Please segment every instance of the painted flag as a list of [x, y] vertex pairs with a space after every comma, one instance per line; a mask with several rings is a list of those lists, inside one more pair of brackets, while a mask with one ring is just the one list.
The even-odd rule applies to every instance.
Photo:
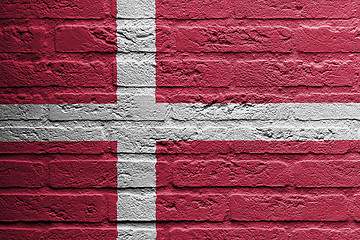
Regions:
[[0, 3], [0, 70], [0, 170], [0, 239], [7, 239], [290, 239], [358, 239], [360, 234], [355, 222], [360, 221], [359, 196], [360, 177], [358, 115], [359, 41], [356, 20], [359, 16], [359, 3], [349, 0], [266, 1], [258, 0], [110, 0], [56, 1], [13, 0]]

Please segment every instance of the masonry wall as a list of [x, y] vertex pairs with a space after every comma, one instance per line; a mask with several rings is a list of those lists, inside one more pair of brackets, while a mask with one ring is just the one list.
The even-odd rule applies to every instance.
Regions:
[[359, 129], [360, 112], [358, 87], [360, 47], [358, 27], [360, 11], [359, 3], [355, 0], [267, 1], [230, 0], [222, 1], [203, 0], [189, 1], [157, 0], [17, 1], [0, 2], [0, 104], [0, 192], [0, 238], [12, 239], [233, 239], [237, 237], [247, 239], [359, 239], [360, 134]]

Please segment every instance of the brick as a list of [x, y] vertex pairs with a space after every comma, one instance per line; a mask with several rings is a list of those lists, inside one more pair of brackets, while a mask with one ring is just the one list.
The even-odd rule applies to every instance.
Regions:
[[15, 161], [11, 161], [1, 160], [0, 163], [0, 173], [1, 171], [0, 187], [39, 187], [43, 186], [47, 183], [48, 175], [44, 165], [42, 163], [38, 162]]
[[313, 187], [317, 188], [326, 187], [356, 187], [360, 186], [360, 178], [358, 173], [360, 168], [360, 161], [302, 161], [294, 164], [293, 170], [294, 178], [293, 180], [296, 187]]
[[56, 228], [50, 229], [46, 239], [64, 239], [81, 240], [102, 239], [116, 239], [117, 237], [117, 233], [115, 225], [110, 227], [106, 228]]
[[118, 227], [117, 230], [117, 235], [118, 239], [137, 240], [155, 239], [158, 237], [159, 239], [163, 239], [160, 237], [161, 233], [160, 229], [151, 229], [145, 228], [141, 229], [121, 228]]
[[236, 18], [263, 19], [339, 19], [343, 18], [347, 19], [353, 16], [354, 10], [351, 0], [326, 1], [310, 0], [309, 1], [303, 0], [294, 1], [288, 0], [275, 0], [270, 2], [259, 0], [235, 0], [235, 12]]
[[175, 120], [187, 121], [191, 120], [206, 121], [213, 121], [246, 120], [286, 120], [292, 118], [296, 109], [293, 109], [291, 105], [283, 104], [243, 105], [245, 104], [214, 104], [210, 105], [196, 104], [171, 104], [171, 110], [168, 116]]
[[141, 121], [146, 120], [165, 120], [167, 107], [162, 104], [156, 104], [155, 101], [154, 96], [148, 95], [136, 95], [122, 94], [118, 93], [117, 98], [117, 104], [115, 105], [94, 104], [88, 105], [81, 104], [73, 105], [52, 105], [49, 107], [50, 111], [50, 119], [53, 121], [84, 120], [137, 120]]
[[13, 240], [25, 239], [30, 240], [36, 240], [43, 239], [44, 235], [45, 235], [43, 230], [41, 229], [21, 228], [0, 228], [0, 239]]
[[42, 100], [40, 103], [61, 104], [87, 104], [91, 103], [98, 104], [107, 104], [116, 103], [117, 100], [116, 95], [116, 90], [114, 87], [112, 90], [103, 92], [95, 91], [86, 91], [82, 93], [77, 93], [73, 91], [66, 92], [62, 93], [55, 93], [53, 98]]
[[264, 229], [258, 228], [191, 228], [187, 229], [179, 228], [175, 228], [170, 232], [171, 239], [176, 240], [180, 240], [185, 239], [189, 240], [204, 239], [219, 239], [223, 240], [240, 239], [244, 240], [263, 239], [273, 239], [284, 240], [288, 239], [285, 229], [277, 228]]
[[143, 162], [135, 162], [123, 161], [119, 160], [117, 163], [117, 188], [125, 188], [132, 187], [130, 188], [145, 187], [156, 187], [157, 185], [155, 162], [149, 162], [151, 161]]
[[233, 85], [241, 87], [266, 87], [277, 86], [296, 87], [303, 86], [316, 87], [329, 86], [333, 87], [338, 86], [353, 86], [355, 79], [355, 68], [350, 62], [334, 61], [326, 61], [319, 63], [315, 63], [299, 61], [280, 61], [256, 60], [254, 61], [237, 61], [234, 68]]
[[[290, 29], [283, 27], [257, 27], [253, 28], [235, 27], [212, 27], [179, 27], [176, 33], [176, 50], [183, 52], [285, 52], [283, 53], [290, 52], [292, 48], [292, 40], [293, 34]], [[159, 51], [165, 51], [164, 47], [160, 46]], [[163, 39], [158, 39], [160, 45]]]
[[36, 0], [12, 0], [0, 3], [0, 18], [50, 18], [73, 19], [100, 19], [105, 17], [104, 0], [75, 0], [70, 2], [65, 0], [58, 1], [54, 0], [48, 0], [40, 2]]
[[[360, 146], [358, 141], [345, 140], [327, 141], [286, 141], [244, 140], [218, 141], [220, 140], [213, 141], [198, 140], [194, 141], [158, 141], [157, 146], [156, 153], [163, 154], [174, 154], [178, 153], [187, 154], [209, 154], [220, 153], [225, 154], [230, 152], [240, 154], [240, 153], [255, 154], [323, 154], [327, 155], [338, 154], [343, 154], [353, 152], [358, 152]], [[244, 131], [243, 129], [238, 131]]]
[[231, 73], [234, 71], [231, 67], [230, 62], [226, 61], [211, 61], [179, 60], [174, 60], [172, 61], [158, 61], [156, 67], [158, 73], [156, 79], [156, 86], [160, 87], [224, 87], [229, 86], [232, 82]]
[[152, 87], [156, 86], [155, 80], [156, 70], [156, 63], [151, 61], [123, 61], [119, 59], [117, 61], [117, 85], [120, 86], [131, 87], [129, 86], [136, 87]]
[[316, 240], [331, 239], [338, 239], [347, 240], [356, 239], [360, 236], [356, 233], [349, 229], [342, 229], [338, 230], [332, 229], [327, 229], [311, 228], [309, 229], [298, 229], [294, 230], [291, 234], [291, 239], [295, 240], [312, 239]]
[[50, 163], [50, 185], [55, 188], [98, 188], [111, 187], [113, 188], [117, 186], [117, 180], [116, 161], [54, 161]]
[[224, 195], [214, 194], [163, 194], [159, 195], [158, 193], [156, 201], [156, 220], [159, 221], [224, 221], [227, 209], [227, 200]]
[[355, 207], [354, 210], [354, 215], [355, 221], [360, 221], [360, 194], [356, 194], [355, 196], [354, 194], [354, 201], [353, 203]]
[[11, 105], [0, 105], [0, 113], [1, 111], [0, 119], [1, 121], [18, 120], [38, 120], [43, 119], [47, 111], [47, 110], [44, 106], [36, 105], [15, 105], [17, 106]]
[[115, 29], [112, 27], [105, 27], [99, 26], [95, 27], [91, 27], [80, 25], [63, 25], [56, 28], [55, 39], [55, 48], [57, 52], [108, 52], [115, 53], [117, 50]]
[[244, 61], [238, 61], [234, 64], [227, 61], [218, 61], [210, 60], [206, 61], [184, 60], [174, 60], [170, 61], [157, 61], [157, 67], [156, 87], [226, 87], [230, 86], [245, 87], [250, 87], [293, 86], [309, 86], [313, 87], [330, 86], [352, 86], [355, 81], [355, 68], [350, 62], [332, 61], [327, 61], [320, 63], [314, 63], [299, 61], [270, 61], [266, 60]]
[[157, 47], [155, 45], [158, 34], [155, 31], [155, 25], [150, 23], [137, 26], [117, 26], [117, 40], [118, 52], [126, 53], [131, 52], [145, 52], [154, 53], [158, 51]]
[[14, 142], [19, 141], [49, 141], [50, 138], [52, 142], [53, 141], [102, 141], [105, 139], [104, 134], [102, 128], [92, 128], [76, 127], [72, 128], [54, 127], [12, 127], [6, 128], [0, 128], [0, 134], [2, 137], [2, 141]]
[[118, 147], [117, 151], [120, 153], [149, 153], [153, 154], [156, 150], [156, 142], [165, 139], [179, 140], [186, 141], [190, 141], [195, 138], [196, 138], [199, 133], [194, 127], [175, 127], [165, 126], [157, 127], [152, 127], [114, 127], [107, 129], [109, 135], [114, 141], [118, 141]]
[[0, 142], [0, 153], [3, 154], [58, 154], [101, 154], [110, 152], [115, 153], [117, 144], [116, 142], [96, 141], [83, 141], [79, 142], [71, 141], [68, 142], [64, 141], [62, 142], [52, 141], [50, 142]]
[[345, 221], [349, 218], [348, 207], [348, 200], [342, 195], [321, 195], [313, 197], [314, 196], [300, 195], [239, 195], [231, 195], [230, 211], [231, 219], [239, 221]]
[[306, 104], [296, 104], [294, 107], [294, 118], [302, 121], [317, 120], [335, 120], [356, 119], [360, 119], [360, 108], [359, 104], [353, 103], [323, 103], [311, 104], [313, 103]]
[[149, 221], [153, 221], [157, 220], [156, 213], [157, 215], [155, 203], [157, 196], [153, 193], [132, 194], [122, 193], [119, 192], [117, 195], [110, 195], [110, 202], [115, 203], [117, 209], [115, 212], [110, 205], [109, 213], [109, 217], [110, 221], [124, 221], [126, 222], [131, 221], [138, 222]]
[[0, 76], [1, 87], [48, 87], [52, 86], [67, 87], [73, 87], [77, 86], [84, 87], [100, 87], [111, 86], [112, 84], [109, 80], [110, 78], [109, 69], [106, 69], [105, 64], [99, 61], [89, 63], [78, 61], [51, 61], [35, 62], [2, 61], [4, 62], [0, 62], [0, 68], [4, 70], [4, 74]]
[[68, 222], [101, 222], [106, 216], [106, 202], [104, 196], [96, 194], [91, 195], [4, 195], [0, 196], [0, 221], [5, 222], [28, 221], [45, 221]]
[[181, 19], [208, 19], [225, 18], [229, 17], [231, 13], [230, 4], [228, 0], [224, 0], [218, 1], [212, 0], [208, 1], [204, 0], [186, 0], [182, 1], [170, 0], [156, 0], [156, 18]]
[[154, 18], [156, 10], [155, 9], [155, 0], [149, 0], [145, 1], [141, 0], [118, 0], [116, 1], [117, 5], [117, 18], [134, 19]]
[[314, 27], [304, 26], [296, 32], [296, 42], [297, 50], [301, 52], [360, 52], [360, 47], [359, 30], [356, 28], [349, 28], [345, 27], [337, 28], [336, 29], [328, 26]]
[[155, 162], [139, 162], [117, 161], [54, 161], [50, 163], [50, 185], [55, 188], [106, 188], [151, 187], [155, 187], [156, 183]]
[[269, 186], [273, 187], [278, 186], [285, 186], [289, 180], [289, 174], [287, 170], [288, 166], [282, 162], [270, 161], [265, 162], [261, 161], [207, 161], [209, 160], [197, 161], [179, 161], [175, 162], [175, 168], [173, 174], [174, 184], [179, 187], [200, 187], [225, 186], [229, 187], [240, 186], [248, 186], [252, 187], [259, 186]]
[[44, 52], [46, 47], [52, 47], [49, 42], [47, 42], [46, 32], [45, 28], [32, 26], [8, 26], [0, 28], [0, 52], [15, 53], [39, 53]]

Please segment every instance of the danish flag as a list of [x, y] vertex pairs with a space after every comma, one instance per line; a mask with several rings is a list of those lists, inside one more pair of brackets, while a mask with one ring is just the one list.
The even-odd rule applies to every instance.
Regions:
[[360, 184], [359, 142], [356, 123], [359, 98], [358, 88], [360, 40], [349, 19], [358, 17], [357, 4], [349, 0], [330, 1], [246, 0], [179, 0], [56, 1], [50, 0], [43, 3], [10, 1], [0, 4], [2, 23], [0, 37], [1, 68], [0, 99], [3, 123], [1, 130], [0, 154], [1, 160], [0, 239], [289, 239], [329, 238], [333, 236], [356, 238], [360, 236], [352, 221], [360, 221], [359, 196], [356, 191]]

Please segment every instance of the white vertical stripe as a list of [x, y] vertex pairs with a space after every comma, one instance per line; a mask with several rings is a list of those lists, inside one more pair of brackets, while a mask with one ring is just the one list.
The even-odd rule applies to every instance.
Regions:
[[[148, 92], [139, 99], [140, 105], [127, 102], [127, 97], [122, 97], [127, 95], [132, 96], [137, 89], [141, 93], [143, 87], [155, 88], [155, 55], [156, 51], [155, 40], [156, 35], [155, 30], [155, 0], [117, 0], [118, 19], [117, 24], [118, 53], [116, 59], [117, 63], [118, 105], [124, 104], [130, 108], [134, 108], [132, 116], [137, 120], [162, 120], [165, 114], [165, 108], [159, 108], [155, 106], [155, 91]], [[118, 172], [118, 185], [117, 218], [120, 223], [118, 225], [118, 239], [156, 239], [156, 171], [155, 167], [156, 161], [155, 151], [156, 147], [156, 141], [149, 140], [147, 131], [141, 131], [137, 132], [136, 136], [132, 136], [132, 129], [125, 128], [116, 135], [117, 131], [111, 132], [116, 136], [111, 136], [111, 138], [118, 136], [118, 151], [121, 153], [125, 146], [130, 146], [129, 153], [136, 152], [136, 147], [130, 144], [136, 139], [143, 143], [152, 150], [150, 159], [139, 159], [136, 157], [130, 157], [126, 159], [118, 158], [117, 170]], [[122, 221], [129, 222], [134, 222], [135, 226], [128, 227], [129, 224], [121, 224]], [[130, 191], [121, 190], [124, 188], [132, 188]]]

